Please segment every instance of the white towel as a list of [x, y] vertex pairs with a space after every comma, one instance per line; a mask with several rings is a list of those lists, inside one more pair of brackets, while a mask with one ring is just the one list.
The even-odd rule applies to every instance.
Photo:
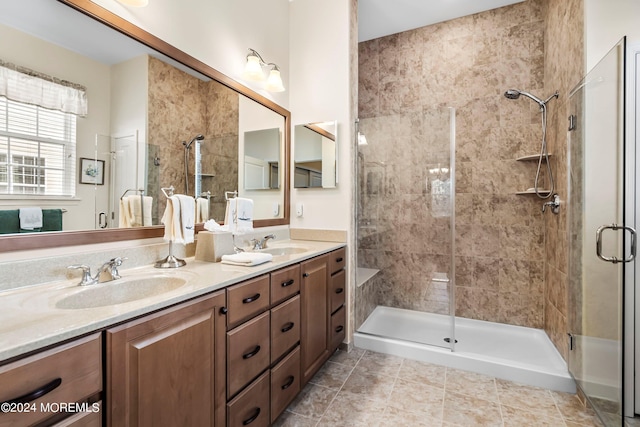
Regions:
[[190, 196], [180, 194], [176, 196], [180, 205], [180, 224], [184, 243], [186, 244], [194, 242], [195, 232], [195, 199]]
[[247, 233], [253, 230], [253, 200], [245, 198], [238, 198], [231, 199], [227, 201], [227, 206], [225, 216], [225, 224], [232, 233], [236, 235]]
[[167, 199], [166, 207], [161, 221], [165, 226], [164, 240], [167, 241], [178, 242], [180, 243], [184, 241], [180, 224], [180, 218], [181, 214], [180, 209], [180, 203], [177, 196], [172, 196]]
[[19, 210], [20, 228], [26, 230], [32, 230], [36, 228], [42, 228], [43, 224], [43, 220], [42, 209], [38, 207], [30, 207], [26, 208], [20, 208]]
[[121, 198], [119, 205], [119, 228], [131, 228], [131, 214], [129, 210], [129, 205], [128, 200]]
[[196, 198], [196, 217], [195, 222], [198, 223], [206, 222], [209, 218], [209, 200], [205, 198]]
[[240, 252], [240, 253], [229, 255], [223, 255], [221, 258], [221, 262], [227, 264], [243, 266], [253, 266], [261, 264], [272, 261], [273, 255], [268, 253], [252, 252]]
[[143, 222], [143, 226], [152, 226], [152, 217], [153, 201], [153, 197], [149, 196], [144, 196], [142, 201], [143, 205], [143, 211], [144, 215]]

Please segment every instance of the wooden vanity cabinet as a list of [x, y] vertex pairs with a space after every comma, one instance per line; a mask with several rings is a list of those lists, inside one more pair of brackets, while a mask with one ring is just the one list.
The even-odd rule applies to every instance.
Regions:
[[130, 426], [226, 426], [226, 413], [225, 409], [226, 345], [225, 291], [223, 290], [158, 312], [107, 330], [106, 335], [107, 364], [106, 368], [108, 409], [107, 416], [107, 425], [115, 427]]
[[344, 306], [346, 290], [346, 275], [344, 270], [346, 263], [346, 252], [344, 247], [324, 255], [314, 258], [301, 264], [302, 279], [301, 288], [301, 300], [302, 330], [301, 334], [302, 386], [306, 384], [327, 360], [345, 338], [346, 330], [346, 319]]
[[[92, 401], [96, 403], [102, 390], [102, 347], [99, 333], [97, 333], [50, 349], [0, 367], [0, 402], [14, 402], [7, 412], [0, 411], [0, 427], [27, 426], [39, 424], [51, 425], [56, 420], [64, 419], [59, 425], [68, 425], [81, 417], [100, 422], [101, 412], [94, 412]], [[65, 413], [60, 407], [60, 403], [76, 403], [85, 404], [88, 410], [74, 415]]]

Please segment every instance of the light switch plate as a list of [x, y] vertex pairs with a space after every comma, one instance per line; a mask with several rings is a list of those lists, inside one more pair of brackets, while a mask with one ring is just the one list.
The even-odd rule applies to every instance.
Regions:
[[303, 204], [299, 202], [300, 203], [296, 203], [296, 216], [298, 217], [302, 217], [304, 212], [303, 213], [304, 209]]

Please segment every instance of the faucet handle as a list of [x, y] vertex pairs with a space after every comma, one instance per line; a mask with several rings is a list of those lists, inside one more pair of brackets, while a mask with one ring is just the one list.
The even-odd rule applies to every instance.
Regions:
[[66, 268], [69, 269], [81, 269], [83, 273], [82, 274], [82, 278], [80, 283], [78, 284], [82, 286], [96, 284], [98, 280], [91, 277], [90, 268], [89, 266], [83, 264], [79, 264], [77, 265], [71, 265]]
[[117, 268], [122, 265], [124, 261], [128, 259], [127, 257], [115, 257], [110, 260], [111, 271], [111, 275], [113, 280], [120, 279], [121, 277], [118, 272]]

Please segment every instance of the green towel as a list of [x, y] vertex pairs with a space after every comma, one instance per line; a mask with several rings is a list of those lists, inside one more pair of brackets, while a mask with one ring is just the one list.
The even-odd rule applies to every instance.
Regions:
[[20, 233], [19, 210], [0, 210], [0, 234]]
[[62, 231], [62, 216], [63, 214], [62, 209], [43, 209], [43, 226], [41, 231]]

